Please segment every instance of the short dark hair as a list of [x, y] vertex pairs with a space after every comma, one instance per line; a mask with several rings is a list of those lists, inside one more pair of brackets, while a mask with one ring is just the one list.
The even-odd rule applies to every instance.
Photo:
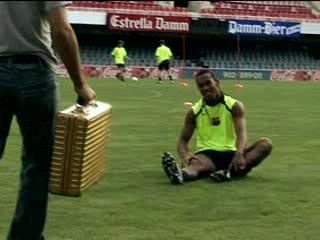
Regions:
[[208, 69], [201, 69], [200, 71], [196, 73], [195, 78], [195, 79], [204, 74], [210, 74], [212, 78], [216, 81], [218, 81], [218, 80], [215, 75], [213, 71]]
[[124, 44], [124, 41], [122, 40], [118, 40], [118, 44]]
[[160, 42], [160, 44], [165, 44], [165, 40], [162, 39], [158, 42]]

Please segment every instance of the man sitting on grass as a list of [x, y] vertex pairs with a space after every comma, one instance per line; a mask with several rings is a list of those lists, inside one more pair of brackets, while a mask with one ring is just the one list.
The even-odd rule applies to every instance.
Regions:
[[[272, 144], [270, 140], [266, 138], [262, 138], [251, 146], [246, 147], [247, 141], [247, 134], [245, 113], [245, 109], [242, 103], [224, 94], [220, 88], [219, 82], [215, 77], [212, 71], [206, 69], [196, 73], [195, 80], [199, 90], [203, 97], [186, 114], [185, 121], [180, 138], [178, 142], [178, 153], [182, 161], [182, 167], [180, 168], [170, 153], [166, 152], [162, 154], [162, 165], [164, 170], [172, 184], [181, 184], [185, 182], [198, 179], [201, 176], [209, 176], [214, 180], [220, 182], [229, 180], [247, 175], [251, 170], [262, 162], [270, 153], [272, 149]], [[188, 144], [194, 132], [196, 129], [197, 145], [196, 153], [189, 155]]]

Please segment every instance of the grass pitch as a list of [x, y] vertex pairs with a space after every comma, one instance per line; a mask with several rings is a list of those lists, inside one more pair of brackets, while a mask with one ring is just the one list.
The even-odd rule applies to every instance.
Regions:
[[[113, 104], [112, 139], [108, 148], [107, 173], [103, 180], [79, 198], [74, 198], [50, 195], [48, 217], [45, 233], [49, 240], [227, 240], [318, 240], [320, 235], [320, 194], [319, 190], [320, 174], [319, 153], [320, 145], [320, 107], [320, 84], [316, 83], [253, 81], [245, 81], [243, 89], [234, 88], [235, 82], [227, 81], [221, 82], [224, 91], [244, 103], [247, 110], [249, 140], [250, 144], [262, 136], [270, 137], [274, 145], [273, 153], [261, 166], [253, 171], [246, 179], [229, 183], [217, 184], [205, 179], [179, 186], [171, 186], [161, 168], [160, 157], [162, 151], [172, 151], [176, 156], [176, 144], [187, 108], [182, 104], [187, 101], [195, 102], [200, 96], [191, 80], [188, 88], [177, 84], [172, 87], [168, 81], [161, 86], [152, 81], [130, 81], [123, 83], [113, 79], [107, 80], [94, 79], [90, 81], [97, 94], [99, 100]], [[16, 123], [13, 123], [4, 159], [0, 163], [0, 240], [4, 240], [14, 211], [19, 178], [21, 139]], [[60, 86], [60, 110], [74, 103], [76, 98], [70, 81], [64, 79], [59, 82]]]

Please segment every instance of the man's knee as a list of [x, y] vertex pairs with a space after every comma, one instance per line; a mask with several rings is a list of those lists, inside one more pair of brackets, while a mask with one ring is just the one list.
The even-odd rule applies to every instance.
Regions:
[[258, 147], [260, 150], [262, 152], [266, 154], [270, 154], [273, 148], [273, 145], [270, 139], [266, 138], [262, 138], [259, 142]]
[[196, 158], [192, 158], [189, 163], [189, 166], [196, 168], [200, 168], [203, 167], [204, 164], [198, 159]]
[[190, 167], [199, 173], [201, 173], [212, 172], [215, 168], [215, 167], [211, 161], [207, 159], [204, 159], [198, 156], [198, 158], [192, 159], [190, 160], [189, 165]]

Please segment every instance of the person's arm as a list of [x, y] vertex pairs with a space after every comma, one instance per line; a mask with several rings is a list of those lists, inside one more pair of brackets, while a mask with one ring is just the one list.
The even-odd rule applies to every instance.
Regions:
[[234, 124], [236, 136], [236, 152], [233, 160], [231, 164], [232, 165], [233, 165], [236, 171], [237, 171], [244, 168], [245, 166], [245, 160], [243, 156], [245, 148], [247, 141], [247, 131], [246, 127], [245, 110], [243, 104], [239, 102], [237, 102], [233, 105], [232, 109], [232, 113], [234, 121]]
[[124, 60], [125, 62], [128, 58], [127, 53], [125, 48], [124, 50], [124, 54], [125, 52], [124, 56]]
[[168, 48], [169, 54], [169, 61], [172, 62], [173, 62], [173, 55], [170, 49], [171, 48]]
[[156, 61], [159, 62], [158, 59], [159, 61], [159, 48], [157, 48], [155, 53]]
[[113, 58], [115, 55], [116, 49], [115, 47], [112, 52], [110, 54]]
[[190, 157], [189, 154], [188, 144], [192, 136], [196, 126], [195, 120], [195, 116], [192, 110], [189, 110], [186, 115], [184, 125], [182, 129], [180, 137], [178, 141], [177, 150], [180, 157], [182, 161], [182, 165], [186, 165], [188, 162]]
[[51, 29], [51, 35], [53, 43], [55, 49], [58, 53], [63, 63], [64, 63], [73, 82], [75, 90], [80, 97], [82, 97], [86, 104], [90, 101], [95, 98], [95, 92], [90, 87], [81, 74], [80, 65], [80, 59], [79, 48], [76, 36], [71, 26], [68, 21], [67, 16], [67, 10], [63, 7], [57, 7], [50, 10], [47, 16]]

